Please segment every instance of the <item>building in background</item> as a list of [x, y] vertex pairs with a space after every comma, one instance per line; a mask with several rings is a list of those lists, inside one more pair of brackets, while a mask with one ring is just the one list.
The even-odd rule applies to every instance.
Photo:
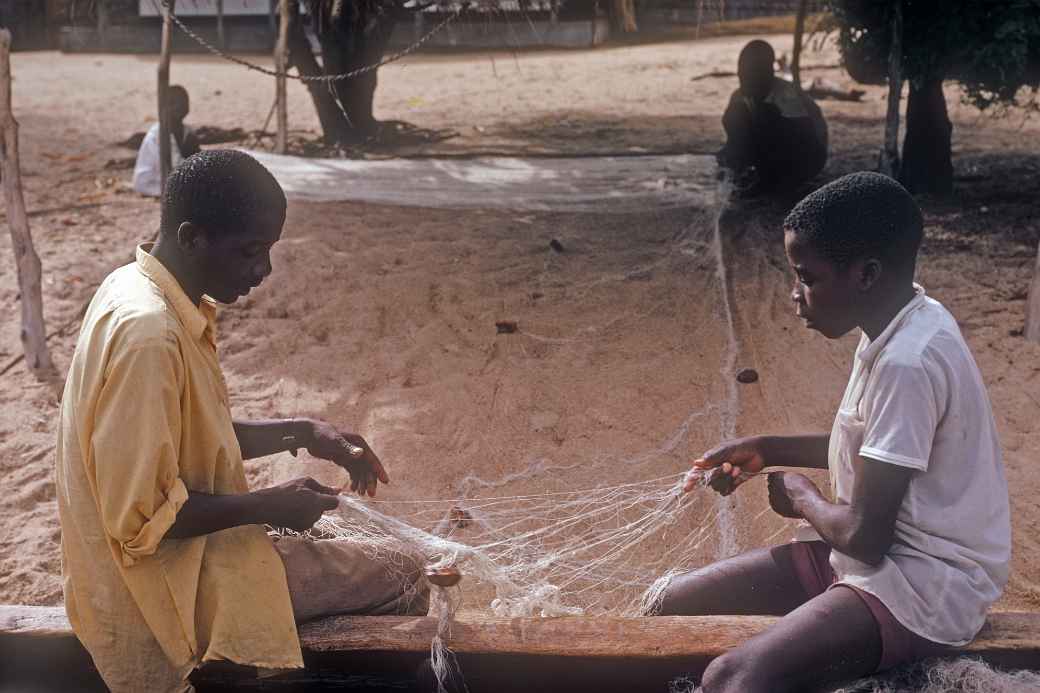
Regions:
[[[584, 47], [600, 44], [622, 27], [618, 20], [619, 7], [626, 6], [625, 26], [633, 21], [640, 33], [660, 33], [719, 22], [795, 13], [800, 0], [484, 0], [483, 10], [456, 20], [425, 42], [429, 48], [467, 48]], [[57, 48], [71, 52], [115, 52], [158, 53], [161, 43], [161, 0], [0, 0], [0, 24], [12, 30], [14, 50]], [[271, 53], [277, 35], [276, 0], [177, 0], [175, 9], [186, 25], [213, 44], [233, 53]], [[401, 19], [391, 41], [391, 49], [399, 49], [420, 39], [457, 5], [443, 4]], [[173, 32], [174, 52], [200, 52], [205, 50], [181, 31]], [[809, 0], [810, 11], [821, 11], [823, 0]]]

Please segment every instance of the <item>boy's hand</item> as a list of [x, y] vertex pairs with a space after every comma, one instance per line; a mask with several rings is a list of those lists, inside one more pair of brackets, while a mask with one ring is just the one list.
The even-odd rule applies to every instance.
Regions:
[[[751, 476], [762, 471], [766, 465], [759, 437], [749, 437], [725, 442], [707, 452], [700, 458], [693, 462], [693, 470], [703, 472], [713, 471], [710, 484], [723, 495], [728, 495]], [[693, 476], [689, 476], [684, 485], [684, 492], [690, 492], [697, 484], [697, 479]]]
[[300, 478], [276, 486], [258, 491], [254, 494], [259, 501], [259, 516], [262, 521], [273, 526], [286, 528], [301, 532], [308, 530], [317, 522], [325, 511], [335, 509], [338, 505], [338, 491], [325, 486], [311, 478]]
[[381, 462], [362, 437], [355, 434], [338, 432], [331, 424], [320, 421], [311, 421], [312, 431], [305, 447], [311, 456], [331, 461], [347, 470], [351, 478], [350, 490], [362, 495], [375, 496], [378, 483], [389, 483], [389, 477]]
[[802, 474], [790, 472], [770, 472], [767, 479], [769, 499], [772, 509], [781, 516], [794, 519], [803, 519], [803, 515], [797, 510], [799, 498], [808, 493], [819, 492], [814, 483]]

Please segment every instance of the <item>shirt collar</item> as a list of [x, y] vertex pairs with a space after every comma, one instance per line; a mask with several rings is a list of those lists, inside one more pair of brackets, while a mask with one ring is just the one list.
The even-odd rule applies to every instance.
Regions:
[[903, 307], [889, 323], [878, 337], [871, 342], [864, 332], [864, 346], [856, 356], [865, 363], [872, 363], [901, 325], [909, 314], [924, 305], [926, 298], [926, 291], [921, 285], [914, 283], [915, 296]]
[[136, 250], [136, 265], [139, 271], [156, 285], [161, 291], [180, 322], [194, 339], [198, 340], [205, 335], [211, 344], [216, 345], [216, 306], [212, 298], [204, 295], [198, 306], [189, 298], [177, 280], [161, 262], [149, 253], [155, 244], [147, 243], [138, 246]]

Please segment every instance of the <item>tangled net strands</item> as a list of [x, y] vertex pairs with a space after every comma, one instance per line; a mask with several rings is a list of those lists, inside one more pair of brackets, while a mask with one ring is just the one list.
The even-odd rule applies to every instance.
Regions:
[[[876, 676], [863, 679], [845, 686], [821, 689], [820, 693], [1040, 693], [1040, 674], [1027, 670], [1008, 672], [997, 670], [974, 658], [963, 657], [956, 659], [928, 659]], [[686, 677], [681, 677], [670, 684], [668, 693], [696, 693], [700, 691], [696, 682]]]
[[[472, 478], [463, 483], [462, 497], [437, 500], [364, 501], [341, 495], [339, 513], [326, 515], [311, 532], [319, 537], [349, 539], [400, 577], [402, 585], [413, 584], [407, 573], [416, 565], [425, 566], [432, 585], [432, 611], [440, 620], [438, 633], [431, 644], [431, 660], [442, 689], [454, 676], [451, 654], [445, 644], [453, 618], [460, 609], [488, 612], [500, 617], [587, 615], [633, 616], [652, 613], [663, 590], [675, 573], [739, 551], [731, 502], [705, 486], [683, 494], [686, 471], [644, 479], [651, 464], [681, 454], [694, 426], [717, 427], [719, 439], [734, 436], [739, 405], [734, 384], [721, 391], [723, 401], [710, 403], [688, 415], [659, 448], [624, 460], [604, 457], [594, 461], [552, 466], [542, 464], [491, 483]], [[719, 291], [718, 310], [727, 332], [719, 369], [726, 382], [732, 382], [737, 347], [718, 223], [731, 188], [724, 180], [715, 196], [713, 228], [691, 229], [675, 241], [674, 251], [716, 264], [713, 283]], [[579, 469], [603, 485], [585, 489], [506, 495], [510, 490], [549, 470]], [[769, 539], [777, 540], [791, 528], [786, 522]], [[469, 497], [473, 489], [489, 492], [495, 495]], [[766, 505], [749, 522], [771, 513]]]
[[926, 660], [884, 675], [865, 679], [850, 686], [836, 689], [832, 693], [1040, 693], [1040, 674], [1030, 671], [1001, 672], [978, 660], [969, 657], [951, 660]]
[[[399, 577], [402, 586], [415, 585], [414, 565], [424, 566], [431, 585], [431, 614], [438, 618], [437, 633], [431, 642], [431, 664], [441, 692], [466, 687], [447, 643], [454, 617], [461, 612], [489, 612], [499, 617], [590, 615], [638, 616], [652, 613], [673, 575], [740, 552], [733, 501], [716, 494], [702, 475], [702, 485], [690, 493], [682, 493], [687, 471], [619, 484], [622, 479], [640, 478], [652, 464], [680, 456], [694, 426], [717, 427], [720, 440], [735, 436], [740, 396], [733, 376], [738, 348], [719, 222], [728, 202], [732, 185], [723, 180], [715, 196], [713, 229], [688, 229], [673, 249], [685, 255], [713, 259], [719, 316], [727, 331], [719, 368], [726, 385], [724, 396], [689, 414], [659, 448], [623, 459], [607, 455], [594, 460], [552, 465], [541, 461], [492, 483], [467, 476], [457, 499], [366, 501], [343, 495], [337, 513], [324, 516], [311, 532], [317, 537], [349, 539]], [[1003, 673], [971, 659], [922, 663], [886, 676], [867, 679], [833, 693], [962, 693], [1040, 691], [1040, 675], [1029, 672]], [[508, 491], [546, 473], [580, 468], [604, 483], [593, 488], [507, 495]], [[793, 525], [784, 521], [774, 533], [757, 539], [764, 546], [788, 539]], [[680, 678], [669, 687], [676, 693], [693, 693], [696, 683]], [[772, 511], [767, 504], [740, 522], [752, 526]], [[475, 490], [497, 495], [469, 495]]]

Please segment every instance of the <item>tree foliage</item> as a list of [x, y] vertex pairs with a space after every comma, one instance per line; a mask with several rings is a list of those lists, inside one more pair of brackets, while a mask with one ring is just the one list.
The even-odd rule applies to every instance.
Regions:
[[1038, 86], [1040, 82], [1040, 0], [827, 0], [838, 32], [839, 44], [848, 73], [859, 82], [878, 84], [886, 82], [896, 7], [902, 15], [901, 68], [903, 78], [909, 81], [904, 147], [898, 178], [912, 192], [949, 193], [954, 185], [951, 146], [952, 125], [948, 117], [942, 81], [954, 80], [962, 84], [964, 100], [984, 110], [1022, 105], [1038, 111]]
[[[982, 110], [997, 105], [1014, 105], [1022, 96], [1022, 87], [1032, 87], [1034, 98], [1040, 81], [1040, 0], [895, 0], [902, 2], [904, 33], [902, 62], [904, 74], [911, 82], [919, 85], [931, 80], [955, 79], [964, 87], [965, 99]], [[893, 0], [830, 0], [830, 7], [839, 30], [839, 44], [851, 76], [858, 81], [877, 84], [886, 81]]]

